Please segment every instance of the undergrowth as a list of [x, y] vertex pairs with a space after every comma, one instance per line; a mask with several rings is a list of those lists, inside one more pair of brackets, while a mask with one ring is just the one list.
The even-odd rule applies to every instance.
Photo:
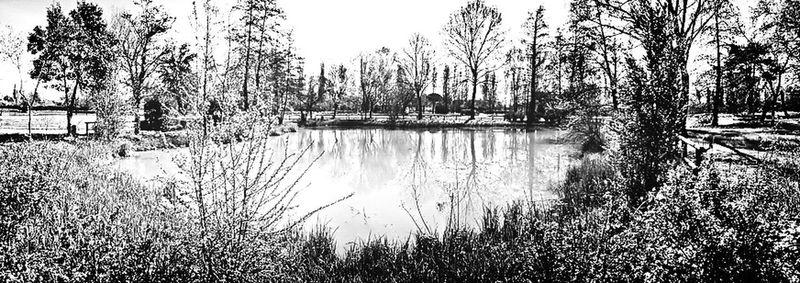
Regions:
[[678, 167], [669, 173], [662, 187], [648, 195], [638, 208], [629, 207], [613, 163], [601, 155], [586, 155], [580, 165], [570, 170], [566, 181], [555, 188], [562, 201], [546, 207], [518, 201], [501, 208], [487, 208], [479, 228], [456, 227], [439, 236], [417, 235], [406, 241], [394, 242], [381, 237], [350, 246], [344, 254], [337, 254], [332, 230], [322, 226], [308, 233], [295, 229], [286, 233], [254, 237], [242, 242], [224, 238], [225, 227], [213, 227], [215, 238], [201, 238], [196, 210], [177, 201], [162, 188], [145, 187], [127, 175], [104, 166], [116, 148], [95, 144], [75, 145], [34, 143], [0, 146], [1, 226], [0, 281], [17, 282], [265, 282], [548, 282], [603, 281], [797, 282], [800, 278], [800, 188], [796, 164], [774, 164], [757, 167], [734, 167], [705, 164], [697, 174]]

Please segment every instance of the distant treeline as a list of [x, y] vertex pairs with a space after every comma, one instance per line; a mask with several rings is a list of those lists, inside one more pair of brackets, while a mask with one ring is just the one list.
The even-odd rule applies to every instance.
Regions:
[[[34, 106], [30, 108], [34, 111], [67, 111], [67, 106], [48, 105], [42, 106]], [[27, 112], [27, 108], [23, 105], [16, 106], [0, 106], [0, 110], [5, 112], [10, 111], [18, 111], [23, 113]], [[94, 113], [96, 112], [88, 107], [77, 107], [72, 111], [75, 113]]]

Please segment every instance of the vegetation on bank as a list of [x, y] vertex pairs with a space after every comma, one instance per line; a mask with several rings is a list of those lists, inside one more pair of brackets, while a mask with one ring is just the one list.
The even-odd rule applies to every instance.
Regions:
[[203, 221], [192, 185], [169, 179], [152, 188], [106, 166], [115, 156], [116, 144], [83, 141], [75, 144], [35, 142], [4, 145], [0, 150], [0, 185], [3, 200], [0, 262], [2, 281], [19, 282], [41, 281], [84, 282], [201, 282], [216, 281], [249, 282], [275, 281], [296, 282], [426, 282], [501, 281], [508, 282], [641, 281], [788, 282], [800, 279], [800, 166], [795, 158], [779, 164], [757, 167], [709, 162], [696, 174], [679, 166], [669, 171], [663, 185], [645, 196], [637, 207], [632, 207], [614, 157], [607, 153], [586, 155], [580, 165], [570, 170], [564, 183], [553, 188], [562, 198], [548, 206], [517, 202], [501, 208], [487, 208], [479, 228], [451, 227], [442, 235], [418, 234], [405, 243], [379, 239], [354, 245], [343, 255], [337, 254], [331, 230], [323, 227], [309, 233], [281, 228], [262, 234], [257, 223], [242, 235], [237, 221], [218, 221], [230, 217], [241, 220], [241, 214], [214, 211], [216, 221]]
[[[432, 282], [507, 281], [514, 282], [631, 281], [800, 282], [800, 169], [798, 152], [787, 153], [794, 157], [752, 166], [708, 159], [695, 171], [681, 167], [680, 136], [684, 134], [690, 102], [689, 57], [693, 42], [711, 28], [686, 22], [709, 23], [724, 7], [724, 1], [675, 7], [664, 1], [574, 1], [569, 40], [593, 44], [555, 44], [571, 59], [555, 68], [568, 71], [569, 83], [564, 90], [558, 77], [558, 96], [542, 96], [537, 74], [544, 42], [532, 43], [532, 69], [512, 69], [512, 77], [530, 71], [527, 117], [545, 116], [551, 105], [567, 104], [573, 136], [585, 152], [581, 166], [571, 169], [563, 183], [553, 188], [562, 198], [548, 206], [519, 202], [485, 211], [481, 227], [451, 226], [440, 236], [421, 232], [405, 244], [376, 240], [351, 246], [345, 255], [337, 255], [330, 231], [324, 227], [307, 234], [296, 227], [314, 212], [295, 220], [286, 217], [294, 206], [295, 186], [307, 168], [294, 168], [305, 151], [284, 153], [282, 162], [264, 162], [271, 152], [265, 140], [276, 130], [262, 120], [268, 113], [283, 116], [292, 99], [309, 116], [331, 91], [324, 67], [305, 86], [290, 45], [274, 64], [289, 69], [271, 78], [286, 90], [272, 97], [250, 73], [253, 49], [245, 48], [244, 68], [226, 66], [224, 76], [215, 76], [209, 35], [218, 10], [205, 0], [205, 21], [194, 11], [198, 30], [205, 31], [201, 70], [195, 72], [176, 62], [162, 79], [170, 94], [163, 96], [202, 116], [202, 123], [187, 132], [188, 155], [177, 161], [184, 173], [149, 188], [106, 165], [117, 154], [117, 146], [107, 143], [23, 143], [0, 146], [0, 281], [125, 282], [299, 282]], [[154, 60], [153, 54], [128, 54], [122, 58], [105, 58], [111, 50], [64, 35], [111, 35], [95, 15], [102, 14], [96, 5], [81, 2], [68, 19], [56, 4], [49, 9], [47, 28], [36, 28], [35, 49], [39, 54], [36, 75], [57, 78], [48, 65], [84, 66], [63, 60], [103, 62], [135, 58], [142, 62]], [[395, 75], [393, 52], [385, 48], [358, 60], [362, 102], [350, 101], [366, 115], [378, 109], [398, 117], [415, 97], [419, 106], [425, 79], [416, 80], [412, 96], [407, 76]], [[758, 48], [762, 54], [732, 65], [735, 70], [758, 64], [762, 72], [730, 72], [750, 75], [730, 79], [754, 84], [727, 98], [747, 98], [746, 104], [762, 109], [761, 120], [776, 109], [785, 70], [763, 56], [773, 50], [787, 60], [796, 61], [787, 48]], [[459, 29], [466, 19], [495, 23], [485, 32], [498, 47], [502, 43], [499, 10], [475, 0], [453, 13], [447, 27], [450, 47], [469, 41]], [[85, 82], [99, 96], [108, 98], [102, 125], [110, 138], [118, 133], [124, 106], [119, 97], [111, 97], [114, 76], [90, 78], [78, 76], [71, 87], [77, 91]], [[777, 19], [763, 31], [778, 43], [798, 36], [787, 25], [798, 2], [764, 1], [755, 15]], [[145, 42], [167, 31], [170, 18], [149, 1], [141, 1], [139, 14], [120, 17], [121, 31], [142, 26], [157, 28]], [[604, 73], [615, 109], [608, 127], [596, 120], [603, 107], [593, 59], [592, 45], [604, 53]], [[642, 57], [624, 56], [625, 49], [602, 34], [604, 18], [620, 25], [613, 27], [641, 45]], [[486, 71], [488, 53], [469, 65], [471, 89], [471, 110], [474, 117], [479, 74]], [[130, 83], [134, 109], [142, 102], [145, 79], [158, 73], [150, 70]], [[87, 47], [97, 59], [62, 53], [61, 44]], [[532, 39], [544, 38], [541, 9], [531, 16]], [[345, 77], [336, 75], [334, 109], [338, 109]], [[180, 47], [171, 47], [173, 61], [190, 61]], [[722, 109], [720, 90], [711, 99], [715, 113]], [[244, 5], [239, 12], [252, 13], [271, 7]], [[248, 28], [236, 44], [256, 42]], [[97, 75], [116, 71], [93, 63]], [[719, 90], [722, 71], [718, 58], [715, 88]], [[74, 107], [76, 96], [64, 88], [67, 101]], [[519, 65], [521, 57], [509, 54], [509, 65]], [[75, 21], [96, 23], [67, 30]], [[485, 85], [486, 95], [496, 91], [494, 83]], [[769, 93], [752, 88], [769, 83]], [[519, 83], [512, 85], [516, 105]], [[194, 90], [178, 82], [195, 82]], [[139, 38], [123, 38], [135, 46]], [[190, 94], [203, 94], [179, 103]], [[626, 69], [619, 78], [618, 65]], [[184, 79], [202, 75], [202, 80]]]
[[[289, 256], [291, 247], [299, 243], [296, 228], [299, 220], [285, 217], [292, 208], [296, 172], [304, 172], [294, 166], [302, 154], [287, 155], [280, 164], [259, 162], [270, 150], [266, 144], [269, 128], [233, 127], [205, 136], [196, 131], [192, 132], [188, 156], [178, 161], [184, 173], [149, 187], [109, 165], [120, 155], [118, 142], [37, 142], [6, 144], [0, 147], [0, 210], [0, 282], [260, 282], [286, 279], [293, 264]], [[242, 142], [234, 144], [224, 137], [241, 138]], [[252, 125], [251, 121], [242, 120], [242, 125]]]
[[489, 127], [526, 127], [525, 123], [512, 122], [503, 120], [483, 119], [466, 120], [460, 117], [433, 117], [429, 118], [416, 120], [414, 119], [398, 119], [378, 120], [374, 119], [362, 120], [345, 120], [337, 119], [308, 121], [304, 123], [303, 127], [373, 127], [396, 128], [418, 129], [433, 128]]

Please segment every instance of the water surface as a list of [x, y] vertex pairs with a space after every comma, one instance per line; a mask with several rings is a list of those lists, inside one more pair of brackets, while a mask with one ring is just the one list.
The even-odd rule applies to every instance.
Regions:
[[[553, 131], [508, 129], [496, 130], [460, 130], [314, 129], [305, 129], [273, 140], [275, 152], [297, 152], [310, 147], [298, 165], [304, 167], [320, 156], [298, 185], [299, 193], [295, 215], [300, 216], [332, 201], [353, 193], [353, 197], [320, 212], [306, 224], [309, 229], [321, 223], [335, 230], [335, 237], [340, 244], [382, 236], [395, 240], [405, 240], [411, 233], [420, 229], [441, 232], [448, 222], [456, 219], [463, 225], [477, 225], [484, 207], [502, 206], [514, 200], [548, 200], [556, 197], [549, 187], [563, 179], [566, 168], [573, 162], [574, 146], [551, 142], [557, 133]], [[172, 160], [174, 155], [185, 154], [186, 150], [174, 150], [137, 153], [134, 157], [121, 161], [119, 166], [142, 178], [151, 179], [158, 176], [179, 174]]]

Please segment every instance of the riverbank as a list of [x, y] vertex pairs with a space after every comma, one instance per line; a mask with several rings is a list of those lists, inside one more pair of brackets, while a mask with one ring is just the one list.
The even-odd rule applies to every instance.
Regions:
[[537, 123], [533, 125], [528, 125], [523, 122], [514, 122], [490, 118], [482, 118], [470, 119], [466, 117], [441, 116], [441, 117], [434, 116], [418, 120], [419, 119], [406, 118], [394, 120], [388, 119], [343, 119], [315, 120], [309, 121], [302, 125], [303, 127], [316, 128], [321, 127], [364, 128], [368, 127], [379, 128], [406, 129], [452, 128], [549, 128], [556, 126], [548, 123]]
[[521, 201], [485, 210], [477, 228], [452, 227], [443, 234], [418, 233], [408, 241], [390, 241], [379, 237], [353, 243], [344, 255], [337, 254], [334, 227], [322, 227], [310, 233], [297, 230], [276, 234], [253, 234], [261, 236], [219, 237], [239, 233], [223, 226], [215, 226], [220, 234], [204, 236], [195, 206], [186, 204], [180, 199], [188, 197], [171, 182], [147, 186], [107, 165], [114, 148], [102, 143], [60, 143], [38, 142], [0, 145], [0, 193], [11, 203], [4, 209], [0, 257], [12, 260], [0, 262], [0, 281], [23, 282], [37, 278], [45, 281], [154, 282], [204, 282], [223, 277], [238, 281], [309, 282], [574, 282], [665, 281], [792, 282], [800, 278], [800, 226], [795, 220], [800, 213], [800, 187], [796, 163], [774, 166], [704, 165], [697, 174], [679, 166], [669, 173], [664, 185], [647, 202], [647, 209], [629, 209], [612, 160], [606, 155], [588, 155], [580, 165], [571, 169], [566, 182], [553, 185], [561, 200], [547, 207]]

